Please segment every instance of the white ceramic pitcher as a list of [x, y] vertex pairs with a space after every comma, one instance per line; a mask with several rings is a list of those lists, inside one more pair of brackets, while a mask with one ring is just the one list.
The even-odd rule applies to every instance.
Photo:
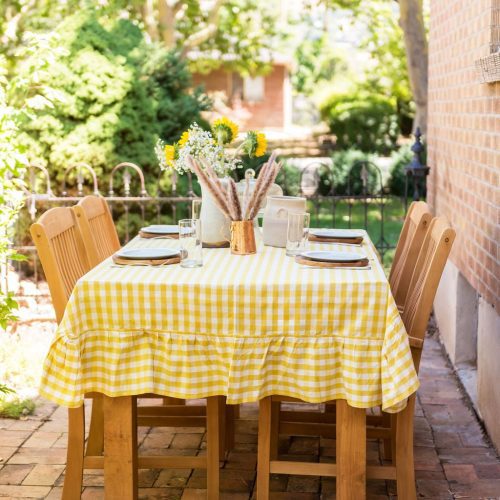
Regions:
[[286, 247], [288, 219], [288, 212], [306, 212], [306, 198], [289, 196], [268, 196], [263, 220], [263, 240], [265, 245], [284, 248]]
[[[202, 199], [200, 217], [202, 229], [202, 240], [204, 245], [208, 247], [220, 247], [229, 246], [230, 234], [230, 221], [219, 208], [213, 200], [212, 196], [208, 190], [201, 183]], [[227, 189], [228, 183], [228, 178], [220, 179], [223, 189]]]

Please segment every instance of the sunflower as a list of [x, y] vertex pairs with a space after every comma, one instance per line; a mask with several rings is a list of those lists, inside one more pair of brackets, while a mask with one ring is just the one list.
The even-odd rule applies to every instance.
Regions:
[[248, 131], [244, 144], [244, 150], [251, 158], [256, 157], [260, 157], [264, 155], [267, 149], [267, 140], [265, 134], [260, 132], [254, 131]]
[[184, 147], [187, 142], [189, 139], [189, 131], [187, 130], [183, 132], [180, 139], [179, 138], [178, 144], [180, 148]]
[[258, 132], [260, 133], [256, 133], [256, 138], [257, 146], [255, 152], [255, 157], [259, 157], [263, 156], [266, 152], [267, 148], [267, 140], [265, 135], [266, 134]]
[[236, 139], [239, 130], [237, 125], [226, 117], [222, 117], [214, 121], [212, 125], [212, 131], [214, 135], [217, 139], [220, 144], [228, 144], [232, 142]]
[[175, 145], [166, 145], [164, 148], [165, 159], [167, 165], [172, 167], [174, 163], [174, 162], [177, 158], [177, 149]]

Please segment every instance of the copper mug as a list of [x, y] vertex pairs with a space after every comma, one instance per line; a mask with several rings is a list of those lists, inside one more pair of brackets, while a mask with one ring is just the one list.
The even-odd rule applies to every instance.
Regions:
[[231, 221], [231, 233], [230, 246], [232, 254], [243, 255], [256, 254], [256, 246], [254, 228], [254, 220], [243, 220], [241, 221]]

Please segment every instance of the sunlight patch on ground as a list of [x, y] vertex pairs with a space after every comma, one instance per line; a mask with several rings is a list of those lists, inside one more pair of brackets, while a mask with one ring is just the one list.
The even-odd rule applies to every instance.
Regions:
[[40, 322], [27, 325], [20, 325], [15, 333], [0, 332], [0, 381], [17, 392], [12, 396], [20, 398], [35, 398], [38, 394], [38, 389], [44, 360], [54, 334], [54, 324], [50, 322]]

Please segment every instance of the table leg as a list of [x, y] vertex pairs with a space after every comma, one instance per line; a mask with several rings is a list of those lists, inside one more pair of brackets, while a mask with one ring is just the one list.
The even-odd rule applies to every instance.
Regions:
[[137, 436], [136, 413], [136, 397], [132, 396], [116, 397], [110, 397], [104, 396], [104, 479], [105, 483], [104, 490], [106, 500], [136, 500], [138, 496], [137, 485]]
[[364, 500], [366, 497], [366, 414], [365, 410], [349, 406], [345, 400], [337, 400], [336, 409], [336, 457], [337, 469], [336, 496], [338, 500]]

